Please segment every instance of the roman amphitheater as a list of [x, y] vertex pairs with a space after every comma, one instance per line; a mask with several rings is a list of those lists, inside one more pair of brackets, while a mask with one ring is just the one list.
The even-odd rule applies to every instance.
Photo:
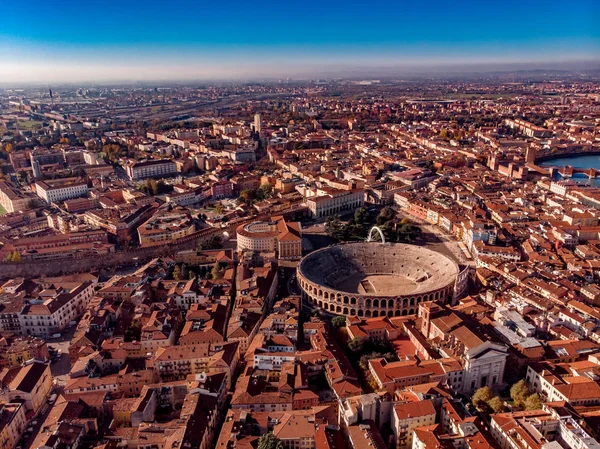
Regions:
[[372, 242], [359, 242], [335, 245], [314, 252], [303, 258], [298, 267], [297, 276], [304, 300], [330, 313], [363, 317], [394, 316], [415, 314], [421, 301], [439, 300], [448, 303], [452, 301], [459, 272], [459, 266], [445, 255], [415, 245]]

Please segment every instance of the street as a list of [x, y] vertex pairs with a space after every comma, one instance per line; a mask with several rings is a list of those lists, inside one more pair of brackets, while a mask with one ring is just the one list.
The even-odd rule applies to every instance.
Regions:
[[69, 350], [70, 342], [75, 332], [75, 326], [70, 329], [66, 329], [59, 339], [47, 339], [48, 348], [52, 347], [61, 352], [61, 357], [51, 362], [51, 372], [56, 384], [61, 390], [66, 384], [69, 378], [69, 373], [71, 367], [69, 357]]

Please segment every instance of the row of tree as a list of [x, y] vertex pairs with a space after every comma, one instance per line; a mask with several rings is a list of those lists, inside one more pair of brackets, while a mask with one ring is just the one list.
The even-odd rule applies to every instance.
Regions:
[[226, 269], [226, 265], [216, 261], [210, 270], [204, 266], [200, 266], [195, 269], [192, 267], [188, 267], [186, 263], [176, 264], [173, 270], [172, 276], [174, 280], [190, 280], [197, 277], [211, 279], [219, 279], [223, 278]]
[[255, 190], [250, 190], [246, 189], [241, 191], [239, 196], [237, 200], [237, 204], [242, 205], [251, 206], [255, 202], [259, 202], [272, 197], [273, 193], [273, 188], [271, 184], [265, 183]]
[[354, 215], [347, 223], [343, 222], [339, 216], [328, 218], [325, 224], [325, 230], [328, 235], [340, 241], [355, 240], [365, 239], [372, 224], [377, 225], [383, 232], [386, 241], [397, 242], [408, 242], [414, 240], [422, 230], [419, 227], [409, 223], [405, 218], [398, 223], [395, 222], [396, 211], [389, 207], [384, 207], [380, 212], [373, 223], [370, 215], [367, 209], [361, 207], [356, 210]]
[[[520, 380], [511, 387], [510, 392], [511, 399], [513, 400], [513, 408], [520, 410], [539, 410], [542, 406], [542, 402], [538, 393], [531, 393], [524, 380]], [[472, 402], [475, 407], [480, 410], [489, 412], [490, 410], [496, 413], [500, 413], [506, 411], [506, 407], [504, 401], [498, 396], [494, 396], [491, 389], [486, 386], [476, 391], [472, 398]]]
[[137, 189], [143, 192], [148, 195], [157, 195], [171, 192], [174, 188], [172, 186], [165, 183], [164, 180], [146, 179], [145, 181], [137, 185]]
[[368, 369], [368, 361], [372, 359], [381, 358], [385, 358], [388, 362], [397, 361], [398, 359], [397, 355], [389, 341], [385, 340], [380, 340], [369, 338], [358, 337], [348, 341], [348, 347], [357, 359], [362, 370], [367, 371]]
[[5, 262], [20, 263], [22, 262], [22, 258], [20, 253], [17, 251], [11, 251], [13, 252], [9, 252], [5, 258]]

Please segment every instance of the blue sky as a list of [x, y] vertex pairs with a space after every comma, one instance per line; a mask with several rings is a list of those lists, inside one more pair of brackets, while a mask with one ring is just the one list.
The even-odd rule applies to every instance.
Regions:
[[317, 72], [325, 67], [362, 67], [443, 65], [448, 64], [564, 62], [579, 60], [600, 60], [600, 0], [501, 1], [400, 1], [378, 0], [370, 2], [328, 0], [278, 1], [214, 1], [99, 0], [94, 2], [66, 0], [0, 0], [0, 81], [32, 80], [36, 77], [98, 80], [103, 78], [144, 79], [254, 76]]

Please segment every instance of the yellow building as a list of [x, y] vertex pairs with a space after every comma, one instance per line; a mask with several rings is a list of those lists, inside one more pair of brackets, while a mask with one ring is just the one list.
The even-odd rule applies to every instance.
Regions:
[[51, 392], [53, 387], [52, 377], [49, 365], [39, 362], [33, 362], [22, 367], [2, 371], [3, 379], [12, 378], [8, 384], [9, 395], [9, 401], [24, 401], [26, 408], [35, 414], [42, 408]]
[[49, 353], [46, 341], [37, 337], [29, 336], [27, 337], [20, 337], [10, 342], [10, 345], [4, 349], [4, 353], [0, 356], [4, 361], [4, 366], [9, 367], [17, 367], [30, 360], [35, 359], [39, 361], [44, 361], [49, 359]]
[[423, 426], [431, 425], [436, 423], [436, 412], [432, 400], [423, 400], [423, 401], [400, 403], [395, 404], [392, 415], [392, 428], [396, 442], [396, 447], [401, 448], [405, 447], [412, 448], [413, 429]]
[[26, 419], [25, 406], [20, 403], [9, 403], [5, 404], [2, 404], [0, 410], [0, 449], [13, 449], [17, 444], [27, 424]]

